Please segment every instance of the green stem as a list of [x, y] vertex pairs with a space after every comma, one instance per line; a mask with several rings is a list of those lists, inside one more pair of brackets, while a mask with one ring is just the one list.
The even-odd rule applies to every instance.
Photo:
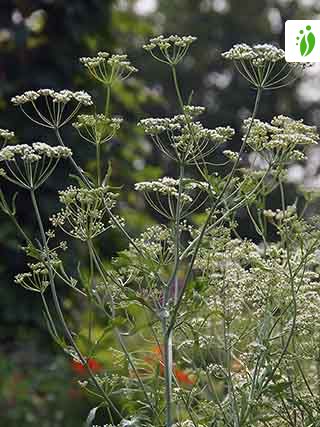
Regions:
[[110, 99], [111, 93], [111, 89], [110, 85], [107, 85], [106, 97], [105, 108], [105, 116], [108, 117], [109, 115]]
[[[84, 174], [82, 169], [81, 168], [75, 161], [73, 158], [73, 156], [72, 156], [69, 158], [72, 165], [75, 170], [79, 175], [88, 188], [92, 188], [92, 185]], [[65, 145], [63, 141], [60, 133], [58, 128], [56, 128], [55, 131], [56, 136], [61, 146], [65, 147]]]
[[26, 241], [28, 243], [31, 245], [32, 245], [32, 241], [31, 240], [27, 235], [20, 225], [16, 219], [14, 215], [9, 215], [10, 218], [16, 227], [18, 231], [19, 231]]
[[90, 248], [88, 243], [89, 253], [89, 262], [90, 270], [89, 285], [88, 289], [89, 309], [89, 321], [88, 336], [88, 340], [91, 345], [92, 343], [92, 333], [93, 313], [92, 292], [93, 288], [94, 268], [94, 263], [92, 255]]
[[96, 143], [96, 156], [97, 174], [97, 183], [98, 187], [101, 186], [101, 148], [100, 143]]
[[163, 324], [164, 346], [164, 368], [165, 390], [166, 414], [166, 427], [172, 427], [173, 420], [172, 413], [172, 405], [173, 401], [172, 394], [172, 372], [173, 362], [172, 339], [172, 330], [168, 332], [166, 319], [163, 319]]
[[[173, 283], [175, 287], [177, 282], [178, 278], [177, 276], [180, 262], [180, 231], [181, 209], [181, 198], [183, 187], [184, 172], [184, 168], [183, 164], [180, 164], [179, 185], [177, 203], [176, 208], [175, 231], [175, 242], [174, 246], [175, 248], [175, 256], [173, 270], [167, 285], [165, 296], [165, 304], [167, 303], [170, 297], [170, 293]], [[175, 292], [176, 294], [176, 289]]]
[[171, 66], [173, 79], [175, 88], [177, 95], [178, 99], [182, 112], [184, 112], [184, 104], [181, 92], [179, 87], [176, 70], [175, 66]]
[[[121, 333], [117, 327], [115, 328], [116, 335], [120, 345], [126, 356], [129, 364], [133, 370], [134, 373], [138, 381], [147, 400], [150, 407], [155, 415], [158, 415], [150, 398], [143, 382], [140, 376], [133, 360], [130, 354], [127, 349], [126, 345], [122, 337]], [[88, 242], [88, 247], [97, 270], [102, 278], [107, 290], [108, 288], [108, 281], [103, 268], [102, 262], [100, 258], [96, 253], [92, 241]], [[109, 297], [111, 301], [112, 317], [114, 320], [116, 315], [112, 296], [109, 292]]]
[[102, 386], [98, 382], [89, 366], [87, 360], [83, 356], [77, 345], [74, 340], [71, 332], [65, 320], [60, 304], [57, 294], [53, 275], [53, 271], [52, 267], [50, 263], [49, 254], [49, 250], [41, 217], [33, 188], [30, 192], [32, 203], [36, 216], [42, 240], [43, 247], [45, 252], [45, 257], [43, 261], [48, 270], [50, 286], [53, 299], [56, 310], [65, 334], [67, 337], [70, 343], [76, 352], [81, 362], [86, 368], [93, 382], [104, 398], [113, 408], [122, 419], [122, 417], [118, 410], [114, 405], [105, 392]]

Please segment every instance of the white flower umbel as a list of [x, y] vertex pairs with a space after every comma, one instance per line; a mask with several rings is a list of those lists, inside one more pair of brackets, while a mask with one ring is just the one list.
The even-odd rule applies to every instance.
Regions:
[[[188, 179], [183, 179], [180, 191], [179, 190], [179, 180], [169, 177], [164, 177], [154, 181], [146, 181], [135, 184], [135, 189], [144, 193], [147, 201], [153, 208], [167, 219], [171, 219], [175, 218], [177, 206], [177, 201], [180, 200], [181, 208], [181, 220], [192, 212], [199, 209], [206, 201], [208, 197], [209, 187], [209, 183], [192, 181]], [[153, 193], [154, 197], [151, 196]]]
[[77, 130], [80, 136], [85, 140], [95, 145], [105, 143], [109, 141], [114, 137], [116, 133], [120, 128], [123, 119], [119, 118], [108, 118], [102, 114], [98, 114], [94, 115], [80, 115], [77, 117], [77, 121], [72, 124]]
[[112, 209], [116, 203], [117, 194], [112, 192], [106, 187], [100, 187], [93, 189], [78, 188], [71, 186], [65, 190], [59, 192], [59, 200], [64, 206], [58, 213], [52, 216], [51, 221], [53, 226], [61, 228], [64, 232], [77, 239], [84, 241], [89, 241], [113, 226], [112, 224], [105, 221], [105, 215], [107, 211]]
[[7, 129], [0, 129], [0, 141], [4, 142], [3, 143], [3, 148], [8, 143], [13, 141], [15, 137], [15, 136], [14, 132], [10, 131]]
[[237, 162], [239, 158], [239, 154], [238, 153], [231, 150], [224, 150], [223, 152], [224, 156], [226, 156], [229, 160], [233, 162]]
[[273, 45], [269, 44], [257, 44], [251, 47], [244, 43], [233, 45], [229, 51], [222, 53], [222, 57], [233, 61], [240, 74], [254, 86], [263, 89], [276, 89], [287, 85], [294, 81], [297, 77], [297, 71], [302, 70], [304, 66], [294, 63], [290, 64], [285, 61], [285, 52]]
[[270, 164], [275, 162], [284, 164], [293, 160], [302, 160], [305, 154], [298, 148], [317, 144], [319, 140], [319, 135], [315, 126], [310, 126], [303, 123], [303, 120], [295, 120], [285, 116], [281, 115], [273, 118], [270, 124], [257, 119], [254, 120], [249, 135], [247, 133], [251, 122], [251, 118], [244, 120], [243, 130], [245, 134], [243, 139], [247, 138], [247, 143], [252, 149], [260, 154], [262, 158]]
[[27, 290], [40, 293], [44, 293], [44, 292], [49, 285], [49, 273], [47, 268], [41, 262], [33, 264], [28, 264], [30, 270], [29, 272], [17, 274], [15, 277], [15, 283], [23, 287]]
[[127, 55], [121, 55], [117, 54], [111, 55], [106, 52], [99, 52], [96, 57], [84, 57], [80, 58], [80, 61], [88, 71], [92, 77], [101, 83], [106, 86], [112, 86], [113, 83], [117, 81], [122, 81], [130, 77], [132, 73], [139, 71], [128, 61]]
[[[90, 95], [83, 91], [78, 91], [74, 92], [67, 90], [55, 91], [51, 89], [41, 89], [37, 91], [28, 91], [23, 94], [13, 97], [11, 101], [14, 105], [19, 106], [25, 115], [35, 123], [42, 126], [53, 129], [57, 129], [60, 128], [69, 122], [78, 112], [82, 106], [91, 106], [93, 103]], [[27, 110], [27, 106], [31, 106], [31, 111]]]
[[31, 145], [23, 144], [3, 147], [0, 151], [0, 163], [3, 164], [5, 169], [1, 169], [1, 176], [21, 187], [27, 189], [34, 190], [40, 187], [54, 171], [60, 159], [71, 158], [72, 152], [69, 148], [58, 146], [53, 147], [41, 142], [36, 142]]
[[168, 38], [161, 35], [157, 37], [150, 39], [149, 43], [144, 45], [143, 47], [146, 51], [150, 52], [153, 57], [157, 60], [165, 63], [171, 65], [177, 65], [183, 58], [186, 54], [191, 44], [196, 41], [196, 37], [190, 36], [186, 36], [170, 35]]
[[204, 128], [200, 122], [192, 122], [194, 116], [202, 112], [201, 107], [189, 107], [184, 115], [179, 115], [172, 118], [150, 118], [141, 120], [138, 124], [146, 133], [151, 136], [156, 145], [168, 156], [172, 159], [187, 164], [201, 163], [221, 145], [225, 143], [233, 137], [235, 132], [231, 127], [218, 127], [214, 129], [210, 129]]

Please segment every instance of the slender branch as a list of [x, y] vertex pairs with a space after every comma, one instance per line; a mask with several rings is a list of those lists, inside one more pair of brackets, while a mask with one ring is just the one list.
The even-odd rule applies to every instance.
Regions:
[[93, 382], [104, 398], [121, 418], [123, 417], [105, 392], [103, 388], [99, 383], [95, 377], [87, 361], [81, 352], [77, 345], [67, 324], [63, 314], [57, 294], [53, 274], [53, 270], [50, 262], [49, 255], [49, 250], [41, 217], [36, 199], [34, 190], [30, 190], [31, 199], [32, 203], [36, 216], [42, 240], [43, 247], [45, 252], [45, 257], [43, 261], [48, 271], [51, 292], [56, 310], [65, 334], [68, 340], [76, 352], [81, 362], [86, 368]]
[[[115, 327], [116, 334], [120, 345], [126, 356], [129, 364], [131, 367], [137, 379], [146, 398], [150, 407], [157, 416], [157, 413], [145, 387], [145, 386], [140, 376], [132, 358], [126, 347], [126, 346], [121, 335], [121, 333], [117, 327]], [[88, 247], [97, 270], [102, 278], [107, 288], [108, 286], [108, 281], [105, 275], [103, 267], [101, 264], [101, 260], [96, 256], [93, 244], [92, 242], [88, 242]], [[114, 308], [113, 299], [109, 292], [109, 296], [112, 302], [112, 317], [115, 318], [115, 312]]]
[[[69, 158], [72, 165], [75, 170], [79, 175], [88, 188], [92, 188], [92, 184], [91, 184], [81, 168], [75, 161], [73, 158], [73, 156], [69, 157]], [[55, 128], [55, 133], [60, 145], [61, 145], [65, 147], [65, 145], [61, 136], [60, 132], [58, 128]]]
[[209, 225], [214, 212], [217, 205], [222, 199], [231, 182], [237, 167], [240, 160], [241, 155], [245, 149], [248, 138], [255, 118], [257, 114], [262, 92], [262, 90], [258, 88], [256, 96], [253, 112], [247, 134], [240, 149], [238, 159], [234, 164], [231, 173], [230, 173], [222, 191], [212, 207], [211, 208], [208, 216], [197, 239], [192, 257], [186, 274], [183, 288], [180, 294], [172, 316], [170, 326], [169, 324], [169, 329], [174, 328], [175, 322], [181, 302], [186, 291], [191, 275], [192, 271], [202, 240]]

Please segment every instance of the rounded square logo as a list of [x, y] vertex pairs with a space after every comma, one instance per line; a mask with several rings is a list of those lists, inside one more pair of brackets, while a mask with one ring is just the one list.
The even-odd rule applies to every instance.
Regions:
[[320, 20], [288, 20], [285, 24], [285, 58], [287, 62], [320, 62]]

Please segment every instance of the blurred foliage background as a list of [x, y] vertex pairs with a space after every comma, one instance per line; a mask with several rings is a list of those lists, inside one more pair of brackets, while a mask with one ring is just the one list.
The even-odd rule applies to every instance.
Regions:
[[[142, 117], [171, 115], [177, 112], [177, 105], [168, 70], [152, 60], [140, 47], [150, 36], [175, 33], [198, 36], [198, 40], [179, 69], [179, 76], [185, 100], [193, 90], [193, 104], [208, 107], [202, 121], [209, 127], [229, 124], [239, 130], [242, 119], [248, 115], [252, 108], [253, 92], [228, 63], [222, 61], [220, 53], [238, 42], [254, 43], [271, 42], [284, 48], [284, 24], [287, 19], [320, 19], [319, 1], [306, 0], [81, 0], [0, 0], [0, 127], [14, 130], [21, 142], [52, 140], [52, 136], [37, 128], [9, 103], [11, 97], [29, 89], [43, 88], [88, 90], [101, 104], [103, 96], [87, 78], [78, 61], [78, 57], [92, 55], [99, 51], [126, 52], [140, 73], [124, 87], [118, 86], [112, 100], [112, 110], [125, 118], [126, 124], [119, 138], [111, 143], [105, 156], [112, 159], [113, 181], [114, 185], [123, 185], [124, 196], [121, 201], [122, 213], [135, 234], [154, 219], [143, 203], [132, 191], [134, 182], [174, 172], [171, 164], [161, 157], [134, 125]], [[70, 427], [77, 426], [92, 405], [79, 391], [75, 384], [80, 375], [53, 344], [48, 336], [42, 316], [40, 302], [31, 294], [13, 285], [13, 275], [24, 270], [25, 257], [19, 246], [14, 229], [5, 216], [1, 215], [0, 230], [0, 426], [13, 427], [24, 425], [48, 427], [64, 425]], [[274, 114], [282, 113], [317, 124], [320, 117], [319, 96], [316, 89], [319, 80], [319, 68], [309, 70], [303, 80], [288, 88], [265, 94], [259, 114], [264, 119], [270, 119]], [[62, 188], [70, 171], [59, 169], [41, 192], [41, 207], [46, 218], [57, 206], [56, 188]], [[73, 130], [64, 130], [64, 138], [72, 148], [78, 161], [90, 168], [91, 148], [81, 142]], [[299, 178], [317, 180], [319, 154], [312, 153], [313, 164], [297, 165], [293, 180]], [[22, 193], [18, 200], [18, 215], [30, 232], [34, 233], [34, 220]], [[101, 252], [107, 258], [126, 245], [112, 234], [107, 241], [100, 241]], [[254, 231], [246, 228], [246, 215], [239, 215], [240, 233], [254, 237]], [[64, 306], [71, 315], [75, 309], [67, 291], [63, 291]], [[75, 247], [81, 260], [82, 247]], [[240, 141], [239, 137], [234, 142], [236, 147]], [[70, 259], [69, 266], [76, 268]], [[6, 191], [13, 192], [9, 186]]]

